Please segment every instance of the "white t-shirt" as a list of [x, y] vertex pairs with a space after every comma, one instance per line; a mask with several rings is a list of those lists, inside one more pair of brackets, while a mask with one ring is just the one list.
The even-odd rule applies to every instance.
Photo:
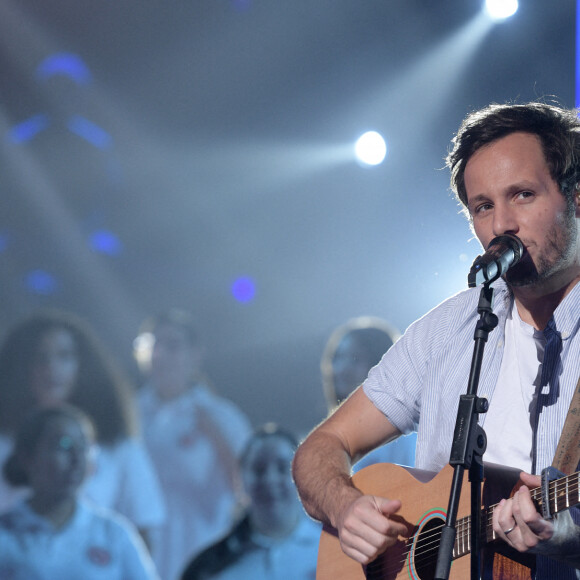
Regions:
[[49, 521], [32, 511], [26, 502], [22, 502], [12, 510], [0, 516], [0, 579], [9, 580], [157, 580], [158, 576], [153, 563], [141, 538], [132, 525], [124, 518], [112, 512], [80, 502], [71, 520], [62, 529], [56, 529]]
[[[518, 468], [529, 472], [532, 464], [532, 448], [533, 434], [531, 422], [537, 399], [537, 391], [541, 376], [541, 371], [545, 342], [545, 335], [520, 319], [515, 302], [512, 310], [506, 321], [505, 334], [505, 346], [497, 386], [494, 392], [484, 423], [488, 444], [484, 457], [484, 461]], [[527, 441], [527, 446], [521, 444]]]

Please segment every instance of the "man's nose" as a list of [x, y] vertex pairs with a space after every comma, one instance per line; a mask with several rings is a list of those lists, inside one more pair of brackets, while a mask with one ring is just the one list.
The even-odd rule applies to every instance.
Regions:
[[499, 236], [508, 233], [518, 234], [519, 229], [517, 217], [517, 213], [513, 207], [506, 203], [502, 203], [500, 204], [496, 204], [493, 211], [493, 230], [494, 236]]

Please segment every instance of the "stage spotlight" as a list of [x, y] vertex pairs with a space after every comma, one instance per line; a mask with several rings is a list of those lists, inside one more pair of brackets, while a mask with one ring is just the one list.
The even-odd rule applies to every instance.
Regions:
[[495, 20], [499, 20], [507, 18], [515, 14], [518, 8], [518, 0], [486, 0], [486, 8], [489, 15]]
[[365, 133], [356, 141], [355, 148], [355, 153], [358, 160], [362, 163], [368, 165], [378, 165], [385, 159], [387, 148], [385, 141], [381, 135], [373, 130]]

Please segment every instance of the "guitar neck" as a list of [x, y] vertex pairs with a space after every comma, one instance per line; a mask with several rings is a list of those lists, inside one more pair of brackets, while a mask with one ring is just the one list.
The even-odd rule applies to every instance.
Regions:
[[[531, 496], [539, 511], [543, 512], [545, 507], [549, 507], [549, 513], [554, 514], [580, 504], [580, 471], [572, 474], [553, 481], [549, 482], [547, 497], [543, 497], [541, 487], [530, 490]], [[471, 550], [470, 536], [471, 532], [471, 515], [457, 520], [455, 546], [453, 552], [453, 559], [469, 554]], [[487, 544], [498, 539], [492, 526], [493, 511], [498, 504], [494, 504], [481, 510], [481, 537]], [[549, 505], [545, 506], [546, 501]]]

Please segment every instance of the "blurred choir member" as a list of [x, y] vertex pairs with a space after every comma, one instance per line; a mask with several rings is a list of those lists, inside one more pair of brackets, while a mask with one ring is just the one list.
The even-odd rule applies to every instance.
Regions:
[[[89, 327], [80, 319], [69, 313], [58, 311], [46, 311], [35, 314], [17, 325], [10, 331], [0, 349], [0, 462], [4, 461], [13, 448], [13, 439], [25, 416], [34, 408], [50, 408], [68, 402], [83, 410], [95, 424], [98, 445], [93, 469], [82, 490], [83, 495], [97, 504], [120, 512], [135, 524], [146, 539], [149, 531], [163, 522], [165, 515], [163, 499], [156, 473], [143, 444], [138, 437], [133, 395], [129, 385]], [[8, 509], [27, 491], [12, 489], [3, 478], [0, 484], [0, 511]]]
[[240, 461], [240, 477], [241, 513], [238, 522], [223, 539], [202, 553], [189, 564], [180, 580], [315, 580], [320, 525], [309, 519], [300, 505], [290, 471], [290, 465], [297, 443], [292, 435], [273, 424], [268, 424], [256, 431], [245, 448]]
[[142, 539], [133, 525], [123, 516], [80, 499], [79, 490], [89, 470], [94, 440], [94, 430], [90, 419], [78, 409], [65, 405], [36, 410], [23, 423], [16, 437], [14, 449], [3, 468], [6, 479], [14, 486], [26, 486], [31, 492], [31, 496], [0, 516], [0, 579], [16, 580], [158, 580], [153, 562]]
[[231, 526], [235, 504], [234, 477], [240, 452], [251, 434], [251, 425], [245, 415], [229, 400], [216, 394], [202, 373], [204, 350], [190, 314], [180, 310], [172, 309], [144, 322], [135, 344], [135, 355], [148, 379], [137, 394], [146, 443], [159, 475], [166, 502], [168, 516], [165, 525], [155, 531], [151, 542], [153, 556], [163, 580], [175, 580], [189, 559], [222, 536]]
[[[334, 411], [366, 378], [370, 369], [376, 365], [387, 351], [400, 336], [399, 332], [386, 321], [378, 317], [360, 316], [350, 320], [333, 331], [326, 344], [321, 361], [321, 369], [323, 389], [329, 413]], [[415, 456], [416, 433], [411, 433], [373, 451], [356, 464], [355, 471], [373, 463], [384, 462], [410, 466], [414, 466]]]

